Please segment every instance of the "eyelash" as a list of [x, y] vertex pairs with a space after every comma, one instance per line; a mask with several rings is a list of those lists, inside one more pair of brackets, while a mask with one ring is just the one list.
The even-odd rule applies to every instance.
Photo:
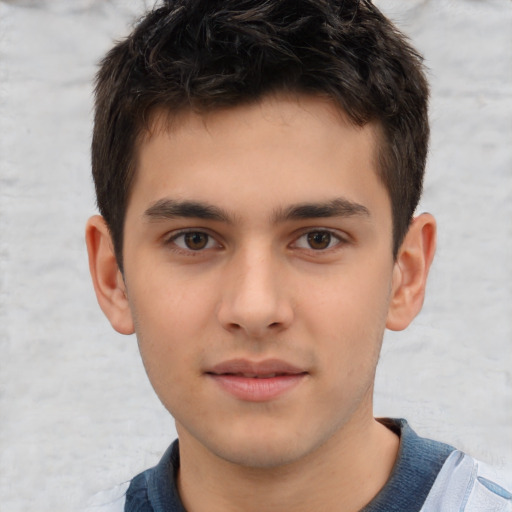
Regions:
[[[344, 237], [338, 232], [334, 230], [323, 228], [309, 228], [307, 231], [303, 232], [300, 236], [296, 238], [292, 245], [297, 245], [298, 241], [305, 237], [308, 237], [315, 234], [328, 235], [329, 240], [328, 246], [324, 248], [314, 248], [310, 246], [310, 240], [305, 243], [310, 247], [298, 247], [301, 249], [308, 251], [312, 251], [315, 253], [319, 253], [326, 252], [331, 250], [335, 250], [338, 246], [346, 244], [348, 241], [346, 237]], [[330, 244], [335, 241], [334, 245]]]
[[[204, 230], [196, 229], [189, 229], [187, 230], [181, 230], [177, 232], [172, 233], [171, 236], [167, 237], [164, 244], [171, 246], [174, 251], [189, 255], [192, 254], [198, 254], [208, 249], [214, 248], [207, 246], [213, 241], [216, 247], [223, 247], [211, 234]], [[201, 248], [195, 249], [186, 246], [186, 243], [183, 244], [185, 247], [182, 247], [175, 242], [182, 237], [186, 237], [186, 235], [202, 235], [207, 237], [206, 246]]]
[[[216, 238], [205, 230], [197, 229], [187, 229], [172, 233], [165, 241], [165, 244], [169, 246], [176, 252], [188, 255], [197, 255], [207, 250], [215, 248], [223, 248], [222, 244], [218, 242]], [[338, 231], [325, 228], [309, 228], [295, 238], [290, 247], [312, 252], [317, 254], [335, 250], [341, 245], [348, 243], [347, 237], [342, 236]], [[309, 236], [320, 234], [329, 236], [328, 242], [328, 246], [324, 248], [314, 248], [310, 246], [310, 242], [306, 240], [306, 244], [310, 247], [301, 247], [297, 244], [300, 240]], [[201, 235], [207, 237], [205, 246], [195, 249], [188, 247], [184, 240], [183, 247], [178, 245], [176, 241], [187, 235]]]

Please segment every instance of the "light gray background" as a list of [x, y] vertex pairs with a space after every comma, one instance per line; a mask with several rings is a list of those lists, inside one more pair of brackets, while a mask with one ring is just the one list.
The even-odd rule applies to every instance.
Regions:
[[[135, 15], [152, 2], [139, 0], [0, 0], [0, 509], [5, 512], [40, 511], [71, 510], [93, 492], [120, 483], [155, 462], [175, 434], [173, 422], [151, 391], [139, 359], [135, 337], [122, 337], [113, 332], [97, 306], [88, 273], [82, 230], [87, 217], [95, 211], [88, 154], [91, 129], [91, 82], [96, 63], [114, 39], [126, 33]], [[433, 137], [422, 209], [435, 213], [439, 223], [439, 245], [423, 312], [407, 332], [387, 335], [377, 378], [376, 414], [407, 417], [419, 432], [451, 443], [512, 473], [512, 3], [508, 0], [382, 0], [377, 3], [398, 23], [425, 55], [433, 90], [431, 113]]]

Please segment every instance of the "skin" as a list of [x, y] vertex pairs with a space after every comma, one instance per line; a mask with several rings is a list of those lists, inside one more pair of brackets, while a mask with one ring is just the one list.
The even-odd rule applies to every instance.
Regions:
[[[333, 104], [318, 98], [276, 96], [257, 103], [201, 115], [189, 112], [179, 116], [170, 127], [161, 116], [155, 116], [152, 132], [140, 143], [136, 176], [127, 207], [123, 253], [124, 275], [119, 272], [106, 225], [99, 215], [88, 220], [87, 237], [91, 272], [99, 303], [115, 329], [124, 334], [136, 332], [145, 368], [156, 393], [175, 419], [180, 441], [181, 466], [177, 481], [180, 494], [188, 512], [242, 510], [357, 511], [376, 495], [389, 477], [398, 449], [398, 438], [373, 418], [372, 403], [374, 377], [385, 328], [404, 329], [422, 307], [427, 274], [435, 249], [435, 220], [427, 213], [415, 218], [396, 259], [392, 255], [392, 221], [389, 197], [376, 171], [377, 126], [354, 127]], [[211, 376], [215, 366], [237, 358], [256, 363], [278, 359], [302, 372], [292, 387], [274, 397], [257, 400], [236, 397]]]

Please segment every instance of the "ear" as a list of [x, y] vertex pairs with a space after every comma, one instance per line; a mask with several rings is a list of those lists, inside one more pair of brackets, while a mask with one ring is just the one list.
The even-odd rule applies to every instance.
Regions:
[[115, 256], [110, 231], [103, 217], [96, 215], [89, 219], [86, 226], [86, 239], [89, 261], [89, 267], [97, 299], [102, 310], [115, 330], [122, 334], [134, 334], [134, 325], [128, 300], [124, 280]]
[[419, 312], [423, 304], [428, 273], [434, 256], [436, 244], [436, 223], [434, 217], [428, 213], [424, 213], [414, 219], [411, 224], [397, 255], [393, 271], [391, 300], [386, 325], [388, 329], [397, 331], [405, 329]]

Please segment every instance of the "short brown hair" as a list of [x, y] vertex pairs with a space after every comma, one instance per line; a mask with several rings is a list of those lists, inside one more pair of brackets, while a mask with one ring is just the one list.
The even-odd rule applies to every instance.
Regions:
[[118, 263], [121, 269], [124, 221], [128, 198], [134, 174], [137, 141], [147, 128], [151, 113], [158, 107], [171, 113], [191, 109], [201, 112], [247, 103], [274, 92], [290, 92], [325, 96], [333, 100], [357, 126], [376, 120], [382, 129], [383, 141], [379, 150], [379, 174], [391, 198], [393, 221], [393, 250], [396, 255], [420, 198], [428, 145], [429, 131], [427, 110], [428, 90], [421, 57], [387, 18], [368, 0], [169, 0], [145, 15], [127, 38], [115, 45], [102, 61], [96, 80], [95, 120], [92, 147], [92, 166], [98, 206], [110, 229]]

